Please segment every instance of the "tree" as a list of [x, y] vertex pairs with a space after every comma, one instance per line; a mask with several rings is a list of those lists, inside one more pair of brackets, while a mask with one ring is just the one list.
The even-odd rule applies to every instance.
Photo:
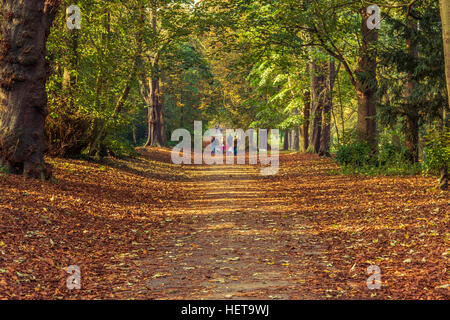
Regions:
[[141, 71], [141, 95], [148, 109], [148, 139], [144, 146], [161, 146], [166, 145], [164, 104], [164, 98], [162, 84], [162, 61], [166, 52], [178, 42], [182, 42], [192, 31], [192, 14], [189, 1], [184, 0], [172, 1], [164, 0], [153, 2], [149, 5], [149, 14], [147, 15], [154, 41], [146, 50], [143, 55], [144, 62], [142, 66], [149, 66]]
[[[441, 14], [442, 28], [444, 47], [444, 51], [446, 74], [446, 78], [449, 106], [450, 108], [450, 0], [440, 0], [440, 10]], [[441, 170], [440, 185], [441, 189], [447, 189], [448, 185], [448, 168], [446, 164], [444, 164]], [[447, 123], [447, 113], [444, 107], [443, 116], [443, 126], [445, 130]]]
[[[415, 104], [413, 99], [416, 86], [416, 82], [414, 78], [414, 74], [412, 72], [408, 72], [408, 81], [406, 85], [406, 94], [407, 104], [405, 108], [405, 143], [408, 153], [408, 158], [411, 163], [416, 163], [419, 159], [419, 152], [418, 148], [419, 138], [419, 123], [418, 106]], [[418, 49], [415, 39], [415, 33], [417, 30], [417, 22], [414, 21], [412, 17], [408, 17], [408, 21], [407, 23], [409, 31], [406, 39], [407, 53], [410, 59], [416, 63], [418, 56]]]
[[323, 111], [325, 99], [326, 91], [326, 72], [325, 63], [314, 58], [311, 64], [311, 101], [312, 131], [310, 145], [313, 149], [315, 153], [319, 153], [322, 129], [322, 125]]
[[303, 116], [304, 122], [302, 128], [302, 152], [306, 152], [309, 146], [309, 136], [310, 116], [311, 106], [310, 89], [305, 89], [303, 93], [304, 106], [303, 111]]
[[333, 105], [333, 90], [337, 72], [335, 66], [333, 58], [330, 58], [327, 69], [327, 78], [324, 99], [324, 106], [322, 118], [322, 131], [320, 137], [320, 142], [319, 155], [330, 157], [331, 129], [331, 117]]
[[0, 150], [2, 163], [8, 166], [11, 172], [35, 178], [50, 178], [51, 171], [44, 161], [44, 154], [46, 147], [44, 132], [45, 120], [47, 116], [47, 96], [45, 87], [48, 71], [46, 59], [46, 43], [54, 17], [60, 4], [60, 0], [2, 0], [1, 5], [1, 13], [0, 30], [1, 34], [0, 51]]

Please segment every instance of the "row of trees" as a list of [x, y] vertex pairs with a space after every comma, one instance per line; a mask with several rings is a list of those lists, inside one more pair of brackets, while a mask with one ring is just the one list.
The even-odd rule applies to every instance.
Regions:
[[[450, 143], [446, 116], [449, 104], [446, 82], [443, 44], [448, 45], [448, 17], [446, 13], [446, 1], [428, 1], [381, 1], [377, 3], [382, 12], [381, 29], [369, 28], [367, 23], [373, 12], [367, 9], [372, 3], [365, 1], [355, 1], [351, 2], [339, 0], [319, 1], [220, 1], [211, 0], [203, 2], [209, 4], [212, 9], [220, 6], [223, 20], [233, 24], [235, 28], [231, 32], [224, 28], [221, 32], [238, 33], [238, 39], [234, 45], [242, 48], [247, 61], [252, 61], [253, 67], [249, 79], [258, 97], [253, 97], [257, 111], [254, 126], [277, 126], [285, 130], [285, 148], [314, 152], [320, 155], [330, 155], [330, 145], [341, 146], [361, 142], [367, 145], [372, 158], [376, 157], [385, 140], [404, 149], [404, 160], [413, 164], [419, 162], [419, 149], [431, 141], [427, 132], [437, 127], [440, 134], [439, 143], [444, 145], [439, 161], [442, 173], [442, 187], [447, 184], [446, 171]], [[386, 140], [386, 132], [390, 133]]]
[[[37, 177], [50, 176], [50, 169], [44, 165], [43, 154], [47, 149], [52, 155], [65, 156], [123, 154], [138, 145], [155, 146], [166, 145], [171, 132], [179, 126], [193, 130], [193, 120], [204, 120], [229, 126], [278, 128], [284, 131], [286, 149], [300, 149], [326, 156], [339, 147], [361, 141], [369, 147], [371, 156], [377, 156], [384, 136], [404, 147], [407, 161], [417, 163], [422, 144], [430, 139], [427, 132], [435, 126], [439, 128], [438, 140], [448, 145], [447, 125], [449, 72], [449, 47], [449, 0], [379, 1], [383, 19], [381, 30], [368, 28], [367, 21], [371, 15], [367, 8], [372, 4], [365, 1], [326, 0], [316, 1], [288, 0], [204, 0], [112, 1], [96, 0], [1, 0], [0, 80], [0, 150], [3, 162], [11, 171]], [[81, 8], [81, 30], [69, 30], [66, 26], [67, 14], [64, 9], [75, 4]], [[445, 186], [447, 160], [444, 155], [439, 161]]]

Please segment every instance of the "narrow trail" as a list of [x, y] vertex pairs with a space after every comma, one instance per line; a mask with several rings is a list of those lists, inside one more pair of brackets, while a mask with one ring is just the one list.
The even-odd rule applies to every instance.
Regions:
[[[306, 271], [305, 260], [300, 257], [299, 250], [308, 255], [321, 255], [322, 249], [317, 240], [307, 233], [309, 222], [296, 214], [285, 199], [276, 195], [267, 198], [267, 187], [257, 168], [250, 166], [195, 166], [186, 168], [186, 175], [190, 178], [182, 185], [192, 197], [187, 203], [180, 203], [179, 212], [173, 212], [170, 217], [176, 217], [177, 222], [166, 227], [165, 250], [160, 250], [151, 264], [152, 275], [146, 276], [151, 280], [145, 285], [154, 299], [278, 299], [315, 298], [305, 286], [314, 275]], [[159, 263], [168, 260], [172, 263]]]

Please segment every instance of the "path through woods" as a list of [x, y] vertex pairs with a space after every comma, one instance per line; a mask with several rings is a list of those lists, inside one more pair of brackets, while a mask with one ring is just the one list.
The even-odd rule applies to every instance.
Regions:
[[[449, 298], [448, 258], [449, 252], [448, 217], [449, 194], [432, 189], [436, 179], [418, 176], [406, 177], [364, 177], [336, 175], [331, 172], [336, 168], [332, 161], [301, 154], [282, 155], [279, 174], [272, 177], [259, 176], [259, 169], [253, 166], [175, 166], [170, 163], [170, 151], [162, 149], [148, 149], [135, 159], [110, 161], [108, 166], [79, 160], [48, 159], [55, 167], [56, 181], [46, 183], [5, 175], [0, 175], [0, 298], [67, 298], [182, 299], [238, 299]], [[79, 265], [82, 272], [82, 290], [68, 290], [65, 285], [68, 275], [65, 271], [69, 265]], [[368, 290], [366, 269], [371, 265], [379, 265], [383, 284], [380, 290]]]
[[[180, 299], [188, 297], [195, 299], [220, 299], [227, 298], [242, 299], [271, 298], [276, 299], [315, 298], [309, 287], [314, 281], [314, 274], [309, 271], [303, 255], [321, 257], [324, 249], [317, 237], [310, 234], [311, 222], [304, 216], [299, 214], [286, 199], [282, 190], [269, 192], [272, 187], [259, 176], [259, 170], [250, 166], [202, 166], [185, 169], [189, 179], [183, 186], [192, 197], [187, 206], [183, 202], [181, 212], [173, 212], [182, 222], [170, 225], [174, 228], [165, 231], [169, 234], [164, 250], [158, 252], [149, 269], [157, 275], [149, 274], [149, 278], [154, 278], [147, 284], [156, 298]], [[174, 264], [159, 263], [168, 260]]]

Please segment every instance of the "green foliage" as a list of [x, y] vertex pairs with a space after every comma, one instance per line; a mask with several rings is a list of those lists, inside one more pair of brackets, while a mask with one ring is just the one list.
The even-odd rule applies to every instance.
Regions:
[[371, 146], [363, 142], [353, 142], [348, 145], [341, 146], [338, 150], [336, 160], [341, 165], [341, 169], [336, 172], [340, 172], [344, 174], [355, 175], [367, 175], [371, 176], [382, 175], [414, 175], [421, 172], [421, 163], [411, 164], [407, 159], [407, 153], [405, 148], [401, 141], [398, 141], [398, 132], [393, 131], [383, 134], [379, 136], [379, 146], [377, 154], [373, 153]]
[[132, 142], [128, 140], [122, 136], [114, 135], [109, 135], [105, 140], [105, 145], [109, 146], [108, 147], [108, 150], [111, 155], [118, 157], [124, 156], [129, 157], [135, 156], [136, 154], [135, 148]]
[[422, 168], [425, 173], [437, 173], [445, 165], [450, 168], [450, 129], [446, 127], [445, 131], [434, 129], [430, 130], [426, 136], [427, 143], [424, 149], [424, 157], [422, 163]]
[[371, 153], [372, 149], [370, 145], [365, 142], [360, 141], [356, 141], [351, 144], [342, 146], [337, 150], [336, 160], [339, 164], [347, 166], [366, 166], [374, 163], [372, 154]]
[[[413, 112], [422, 135], [434, 120], [441, 118], [443, 106], [448, 105], [445, 84], [440, 17], [437, 1], [425, 0], [415, 3], [410, 9], [420, 27], [414, 31], [408, 23], [407, 10], [400, 6], [383, 11], [383, 26], [379, 33], [379, 41], [368, 49], [377, 54], [378, 106], [377, 126], [380, 131], [378, 152], [373, 154], [370, 146], [355, 139], [358, 102], [355, 87], [355, 79], [363, 79], [364, 85], [376, 88], [377, 84], [371, 75], [358, 72], [358, 62], [362, 50], [361, 11], [367, 4], [361, 1], [351, 2], [340, 0], [311, 1], [303, 0], [205, 0], [196, 2], [189, 0], [131, 1], [78, 0], [83, 14], [82, 30], [72, 33], [65, 28], [65, 12], [59, 12], [48, 43], [48, 56], [52, 73], [47, 85], [50, 111], [46, 128], [52, 153], [60, 155], [93, 154], [89, 151], [98, 141], [102, 154], [133, 155], [134, 147], [146, 143], [148, 131], [147, 111], [154, 102], [148, 93], [144, 98], [144, 86], [159, 78], [166, 140], [171, 147], [170, 135], [176, 128], [184, 128], [192, 132], [194, 120], [202, 120], [205, 126], [218, 124], [235, 128], [276, 128], [287, 130], [309, 123], [306, 118], [311, 86], [310, 61], [328, 61], [332, 55], [338, 72], [332, 93], [331, 134], [337, 161], [346, 169], [371, 173], [414, 172], [418, 167], [408, 165], [405, 148], [405, 117]], [[433, 172], [445, 159], [444, 142], [430, 135], [424, 153], [423, 170]], [[406, 39], [413, 40], [418, 49], [417, 60], [408, 53]], [[121, 106], [117, 107], [124, 92], [128, 92]], [[64, 0], [63, 7], [73, 3]], [[392, 4], [389, 0], [379, 4]]]
[[400, 134], [399, 130], [391, 130], [379, 135], [378, 153], [374, 155], [371, 151], [371, 147], [363, 142], [356, 141], [338, 148], [336, 160], [341, 166], [340, 170], [332, 173], [335, 174], [339, 172], [344, 174], [357, 175], [368, 175], [372, 176], [379, 175], [413, 175], [423, 173], [435, 173], [441, 168], [445, 155], [445, 151], [448, 160], [449, 144], [449, 135], [447, 134], [446, 142], [441, 134], [434, 132], [428, 136], [429, 143], [424, 151], [424, 158], [422, 162], [411, 164], [407, 158], [407, 151], [404, 145], [404, 141], [400, 139]]
[[339, 174], [352, 175], [375, 176], [381, 176], [412, 175], [416, 175], [420, 173], [421, 169], [420, 164], [400, 163], [396, 165], [382, 166], [376, 166], [370, 165], [358, 166], [346, 165], [342, 166], [340, 170], [336, 170], [329, 173], [335, 175]]
[[0, 174], [9, 174], [10, 172], [9, 168], [5, 166], [0, 166]]

